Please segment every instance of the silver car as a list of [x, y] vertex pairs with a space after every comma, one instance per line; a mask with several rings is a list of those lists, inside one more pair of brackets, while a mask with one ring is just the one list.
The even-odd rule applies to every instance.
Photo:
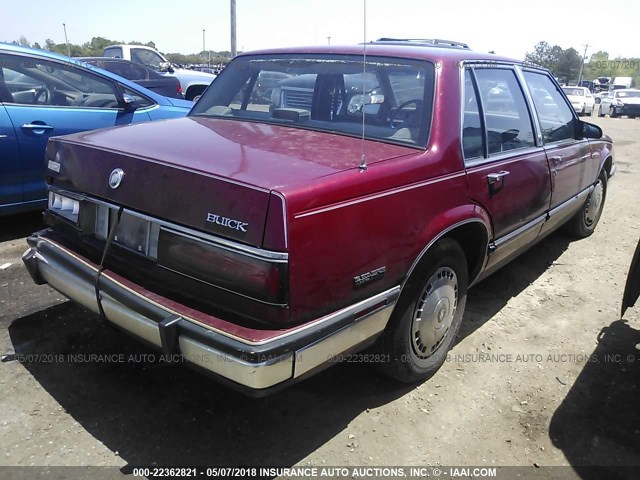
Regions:
[[609, 91], [607, 95], [602, 97], [597, 115], [601, 117], [607, 114], [612, 118], [627, 115], [630, 119], [640, 115], [640, 90], [636, 89], [621, 89]]

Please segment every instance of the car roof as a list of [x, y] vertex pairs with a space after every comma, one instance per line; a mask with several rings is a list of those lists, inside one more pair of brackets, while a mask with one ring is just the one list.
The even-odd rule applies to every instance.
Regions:
[[[396, 57], [440, 61], [449, 61], [453, 62], [468, 61], [504, 62], [511, 64], [525, 64], [523, 61], [488, 53], [484, 53], [462, 48], [443, 47], [423, 44], [417, 44], [413, 42], [393, 42], [391, 43], [373, 43], [354, 45], [343, 45], [315, 46], [268, 49], [253, 51], [240, 54], [239, 57], [244, 56], [271, 54], [337, 54], [362, 55], [366, 45], [366, 55]], [[527, 67], [544, 70], [544, 68], [526, 63]]]
[[93, 56], [88, 56], [84, 57], [72, 57], [83, 61], [90, 60], [111, 61], [126, 62], [131, 62], [130, 60], [124, 59], [117, 57]]
[[0, 42], [0, 51], [4, 51], [8, 52], [25, 54], [33, 56], [38, 56], [43, 58], [47, 58], [56, 60], [74, 63], [74, 60], [64, 55], [44, 50], [27, 47], [19, 45]]

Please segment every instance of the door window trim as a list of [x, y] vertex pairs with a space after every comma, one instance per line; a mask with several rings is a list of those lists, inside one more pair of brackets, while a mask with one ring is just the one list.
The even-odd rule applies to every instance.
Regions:
[[[460, 150], [465, 168], [469, 168], [536, 153], [544, 151], [544, 147], [540, 125], [534, 105], [519, 65], [505, 62], [493, 62], [473, 60], [460, 62], [460, 136]], [[490, 154], [488, 152], [488, 136], [483, 102], [478, 87], [475, 71], [481, 69], [488, 69], [490, 68], [513, 71], [519, 88], [524, 98], [525, 104], [534, 136], [534, 145], [529, 147]], [[467, 159], [464, 154], [463, 141], [465, 87], [465, 73], [468, 69], [470, 73], [480, 116], [480, 121], [483, 132], [483, 157], [475, 157]], [[529, 69], [534, 72], [541, 73], [535, 69]]]

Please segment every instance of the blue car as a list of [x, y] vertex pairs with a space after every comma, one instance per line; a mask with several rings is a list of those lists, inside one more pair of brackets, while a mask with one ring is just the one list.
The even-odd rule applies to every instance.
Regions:
[[147, 121], [186, 116], [194, 102], [161, 96], [121, 77], [83, 62], [56, 54], [10, 44], [0, 43], [0, 216], [24, 211], [41, 209], [46, 206], [45, 171], [44, 158], [48, 137], [68, 134], [80, 131]]

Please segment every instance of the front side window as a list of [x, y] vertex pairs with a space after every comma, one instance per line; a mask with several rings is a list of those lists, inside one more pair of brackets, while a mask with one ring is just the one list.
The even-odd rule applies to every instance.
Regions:
[[45, 60], [9, 55], [0, 55], [0, 66], [5, 80], [4, 83], [12, 98], [6, 102], [19, 104], [98, 108], [119, 108], [119, 103], [116, 87], [114, 83], [75, 66], [62, 64]]
[[104, 54], [105, 57], [122, 58], [123, 58], [122, 49], [121, 47], [109, 47], [105, 49]]
[[537, 112], [545, 143], [551, 143], [563, 141], [574, 138], [576, 127], [576, 120], [573, 107], [567, 103], [556, 84], [545, 74], [527, 71], [525, 71], [524, 76], [532, 97]]
[[287, 55], [275, 56], [265, 55], [236, 58], [207, 90], [192, 110], [191, 115], [257, 121], [358, 136], [362, 135], [363, 125], [365, 137], [403, 144], [425, 147], [431, 118], [434, 77], [434, 65], [428, 62], [402, 59], [367, 57], [366, 68], [360, 55], [325, 55], [311, 56]]
[[161, 66], [165, 61], [160, 55], [153, 51], [145, 49], [135, 48], [131, 48], [131, 58], [134, 62], [149, 66], [150, 67], [157, 71], [160, 70]]
[[488, 151], [490, 155], [510, 150], [532, 147], [535, 143], [531, 118], [524, 96], [513, 70], [509, 69], [485, 68], [478, 68], [473, 70], [475, 75], [479, 94], [481, 99], [484, 112], [487, 137]]
[[135, 99], [138, 108], [145, 108], [154, 105], [154, 102], [143, 96], [135, 91], [123, 86], [123, 90], [125, 95], [129, 95]]

